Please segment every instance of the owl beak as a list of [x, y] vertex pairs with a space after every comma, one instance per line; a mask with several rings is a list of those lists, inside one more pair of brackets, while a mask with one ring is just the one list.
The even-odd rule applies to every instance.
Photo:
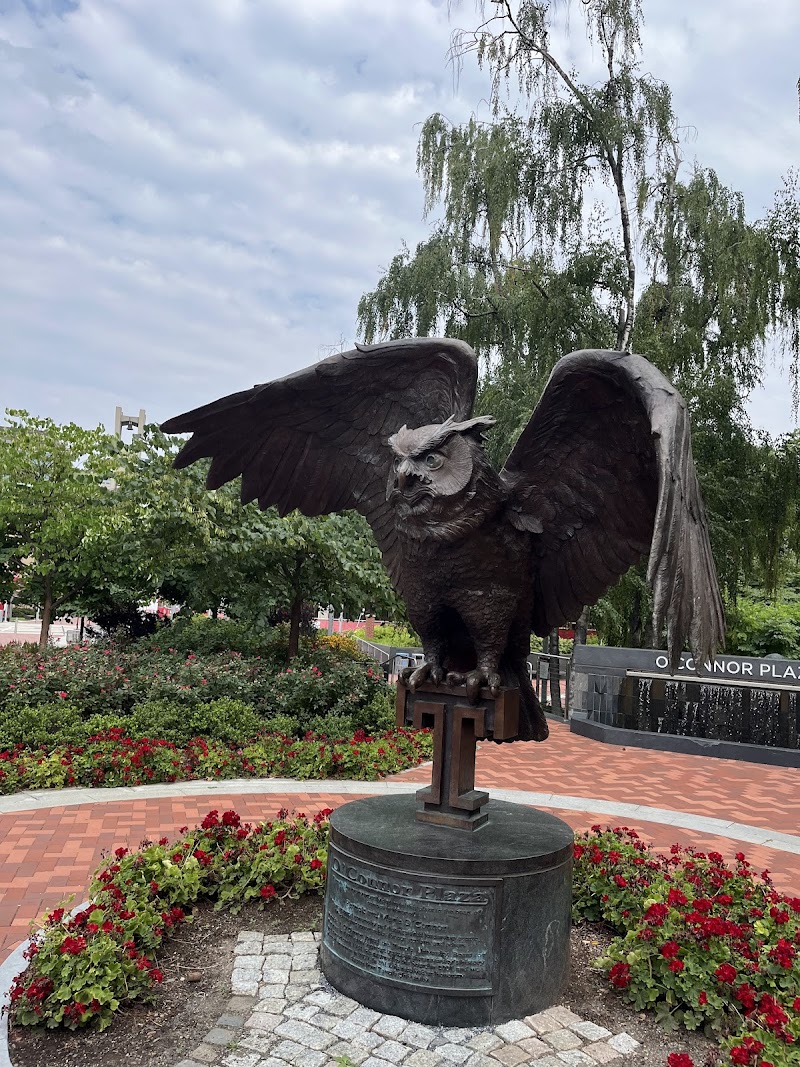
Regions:
[[401, 491], [405, 490], [408, 480], [408, 475], [403, 472], [398, 472], [396, 476], [395, 483], [396, 487]]

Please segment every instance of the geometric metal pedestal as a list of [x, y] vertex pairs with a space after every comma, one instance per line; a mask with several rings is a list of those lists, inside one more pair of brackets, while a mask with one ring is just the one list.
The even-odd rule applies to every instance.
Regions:
[[483, 689], [476, 704], [469, 704], [465, 687], [439, 686], [411, 691], [399, 680], [397, 687], [397, 725], [431, 729], [434, 743], [431, 786], [417, 791], [418, 806], [416, 820], [473, 831], [486, 823], [488, 816], [483, 807], [489, 799], [489, 793], [474, 788], [476, 744], [477, 739], [507, 740], [517, 736], [519, 717], [519, 689], [505, 687], [496, 698], [488, 689]]
[[573, 832], [563, 821], [538, 810], [491, 799], [483, 811], [489, 820], [472, 832], [415, 818], [416, 798], [406, 794], [373, 797], [340, 806], [331, 817], [321, 961], [323, 972], [334, 987], [368, 1008], [435, 1026], [470, 1026], [496, 1024], [538, 1012], [560, 1001], [568, 973]]

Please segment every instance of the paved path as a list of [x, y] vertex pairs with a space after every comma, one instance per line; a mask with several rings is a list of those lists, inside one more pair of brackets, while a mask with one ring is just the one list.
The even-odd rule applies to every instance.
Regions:
[[[656, 845], [665, 847], [677, 840], [722, 852], [728, 858], [741, 849], [756, 866], [770, 868], [780, 889], [800, 895], [800, 769], [780, 769], [714, 758], [611, 747], [571, 733], [556, 723], [546, 744], [479, 745], [476, 782], [495, 791], [515, 791], [515, 799], [547, 808], [580, 830], [595, 823], [633, 826]], [[87, 884], [102, 852], [122, 844], [137, 846], [142, 839], [176, 834], [181, 825], [193, 826], [209, 809], [235, 808], [248, 821], [270, 818], [282, 807], [314, 813], [323, 806], [334, 807], [354, 797], [384, 790], [412, 788], [429, 777], [429, 767], [420, 767], [384, 783], [292, 782], [287, 781], [190, 783], [119, 790], [81, 790], [0, 797], [0, 957], [26, 937], [29, 923], [72, 893], [77, 903], [85, 899]]]

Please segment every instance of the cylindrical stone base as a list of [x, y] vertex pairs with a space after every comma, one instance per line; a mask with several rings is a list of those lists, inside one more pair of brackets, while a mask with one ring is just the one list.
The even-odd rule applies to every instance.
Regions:
[[417, 822], [414, 795], [390, 795], [351, 802], [337, 809], [330, 818], [330, 840], [321, 959], [323, 972], [334, 987], [371, 1009], [432, 1025], [467, 1026], [496, 1024], [543, 1010], [559, 1001], [568, 975], [573, 832], [561, 819], [537, 810], [494, 800], [488, 803], [489, 822], [472, 832]]

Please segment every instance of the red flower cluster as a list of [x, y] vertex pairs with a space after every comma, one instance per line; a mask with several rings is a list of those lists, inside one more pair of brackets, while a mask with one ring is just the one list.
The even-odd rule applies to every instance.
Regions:
[[[728, 868], [720, 852], [704, 853], [675, 844], [667, 857], [642, 849], [620, 828], [586, 834], [576, 842], [574, 900], [578, 916], [609, 922], [618, 933], [601, 963], [607, 968], [608, 981], [636, 1006], [653, 1005], [683, 1014], [689, 1027], [711, 1026], [716, 1030], [739, 1035], [726, 1040], [731, 1050], [730, 1064], [760, 1067], [789, 1064], [800, 1041], [800, 999], [794, 979], [800, 958], [800, 900], [777, 893], [766, 870], [759, 875], [739, 852], [734, 866]], [[693, 1067], [687, 1053], [672, 1053], [667, 1067]], [[631, 942], [642, 946], [631, 954]]]
[[611, 967], [608, 975], [610, 983], [616, 988], [625, 989], [630, 983], [630, 965], [624, 962], [616, 962]]
[[742, 1044], [733, 1046], [730, 1051], [730, 1057], [731, 1063], [738, 1065], [749, 1065], [758, 1063], [757, 1057], [765, 1050], [765, 1045], [761, 1042], [748, 1035], [743, 1038]]

